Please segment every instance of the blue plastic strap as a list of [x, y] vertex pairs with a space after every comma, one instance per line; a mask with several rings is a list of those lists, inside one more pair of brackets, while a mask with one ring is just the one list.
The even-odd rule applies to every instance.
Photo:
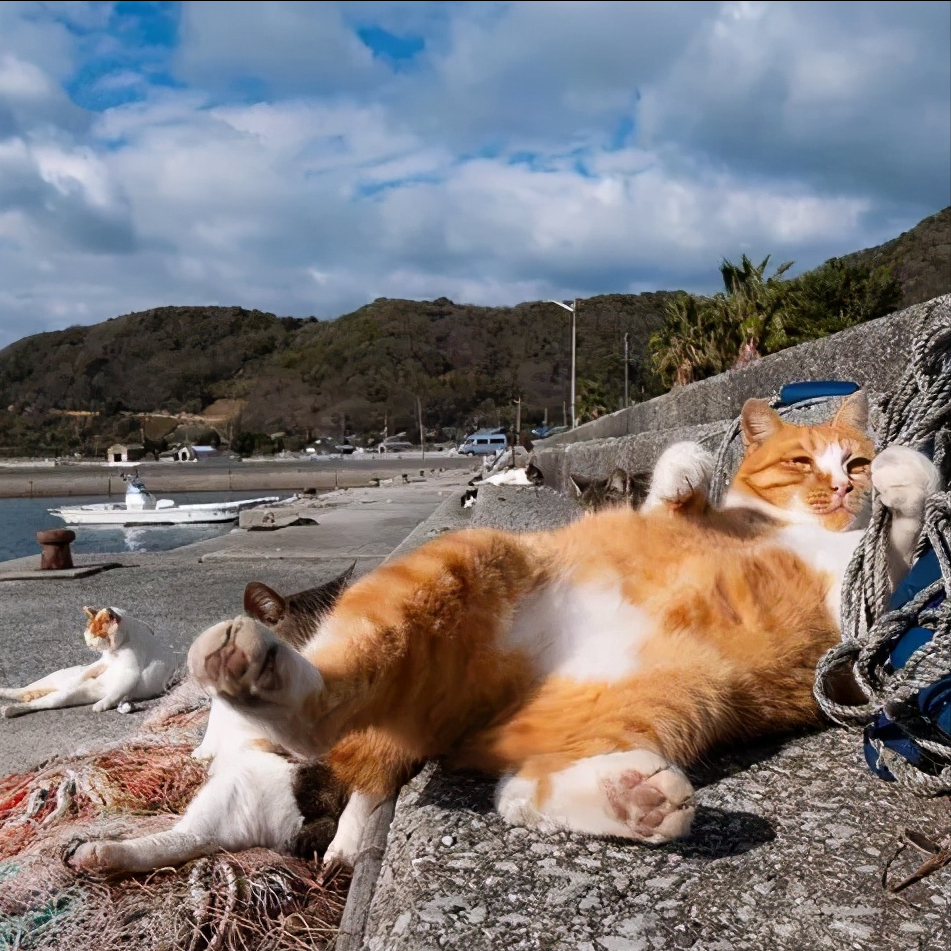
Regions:
[[802, 381], [784, 385], [780, 391], [780, 401], [776, 405], [780, 407], [792, 405], [805, 400], [849, 395], [861, 389], [858, 384], [850, 381]]

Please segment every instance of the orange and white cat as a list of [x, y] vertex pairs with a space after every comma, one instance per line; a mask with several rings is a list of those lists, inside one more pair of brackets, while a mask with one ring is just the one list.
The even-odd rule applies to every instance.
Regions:
[[121, 712], [131, 712], [133, 701], [155, 698], [165, 691], [176, 666], [173, 653], [159, 641], [150, 626], [116, 608], [93, 609], [84, 607], [87, 623], [83, 634], [87, 646], [102, 654], [97, 662], [56, 671], [22, 688], [0, 688], [0, 699], [16, 701], [0, 708], [0, 716], [10, 718], [41, 710], [91, 704], [95, 713], [117, 708]]
[[925, 497], [935, 488], [936, 474], [928, 459], [907, 449], [890, 449], [875, 459], [866, 431], [867, 403], [856, 394], [829, 423], [806, 427], [790, 426], [762, 401], [748, 401], [742, 415], [746, 455], [720, 510], [706, 504], [711, 460], [697, 446], [677, 444], [660, 459], [644, 509], [606, 510], [554, 531], [522, 534], [479, 528], [446, 535], [371, 572], [348, 589], [300, 652], [285, 646], [258, 621], [244, 615], [209, 628], [191, 646], [188, 669], [206, 690], [302, 760], [324, 760], [338, 780], [353, 790], [324, 863], [353, 864], [367, 817], [423, 762], [435, 758], [498, 775], [497, 808], [509, 822], [543, 829], [566, 829], [660, 843], [686, 834], [693, 816], [693, 789], [683, 770], [713, 747], [818, 721], [812, 690], [815, 663], [839, 638], [838, 605], [842, 575], [862, 532], [850, 530], [871, 481], [893, 513], [894, 564], [908, 564]]

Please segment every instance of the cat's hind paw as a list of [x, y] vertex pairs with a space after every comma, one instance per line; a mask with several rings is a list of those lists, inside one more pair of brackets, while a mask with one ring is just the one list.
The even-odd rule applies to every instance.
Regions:
[[940, 489], [940, 475], [934, 464], [922, 453], [905, 446], [890, 446], [874, 457], [871, 466], [871, 481], [884, 506], [896, 515], [917, 518], [921, 516], [926, 498]]
[[643, 511], [666, 509], [670, 511], [701, 511], [707, 503], [715, 462], [713, 455], [697, 443], [685, 441], [672, 444], [662, 454], [655, 465], [649, 492], [642, 507]]
[[632, 763], [630, 767], [602, 780], [611, 813], [629, 828], [632, 838], [654, 844], [662, 844], [682, 837], [689, 832], [694, 817], [693, 788], [682, 772], [648, 751], [635, 751], [628, 755], [650, 758], [649, 762]]
[[22, 703], [13, 703], [0, 708], [0, 717], [10, 719], [24, 715], [31, 712], [32, 708], [28, 704]]
[[654, 844], [666, 843], [688, 834], [694, 817], [693, 787], [683, 773], [658, 754], [645, 748], [584, 758], [548, 777], [546, 794], [536, 779], [519, 774], [503, 780], [497, 793], [497, 809], [510, 824], [536, 828], [544, 832], [565, 829], [588, 834], [616, 836]]

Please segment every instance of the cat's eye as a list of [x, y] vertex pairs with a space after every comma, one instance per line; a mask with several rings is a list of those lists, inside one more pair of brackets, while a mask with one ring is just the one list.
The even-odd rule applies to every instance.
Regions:
[[870, 465], [870, 460], [863, 457], [856, 456], [849, 460], [849, 461], [846, 465], [846, 469], [849, 474], [859, 473], [865, 470], [867, 470]]
[[785, 460], [789, 463], [798, 467], [805, 467], [812, 468], [812, 459], [807, 456], [798, 456]]

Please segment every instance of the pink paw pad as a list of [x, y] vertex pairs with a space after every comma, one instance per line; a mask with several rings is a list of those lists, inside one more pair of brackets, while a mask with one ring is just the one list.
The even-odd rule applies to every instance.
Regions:
[[690, 829], [695, 809], [692, 802], [693, 790], [688, 780], [678, 770], [667, 768], [648, 776], [637, 770], [631, 769], [602, 781], [609, 805], [615, 817], [629, 827], [636, 838], [653, 843], [667, 842], [685, 835]]

